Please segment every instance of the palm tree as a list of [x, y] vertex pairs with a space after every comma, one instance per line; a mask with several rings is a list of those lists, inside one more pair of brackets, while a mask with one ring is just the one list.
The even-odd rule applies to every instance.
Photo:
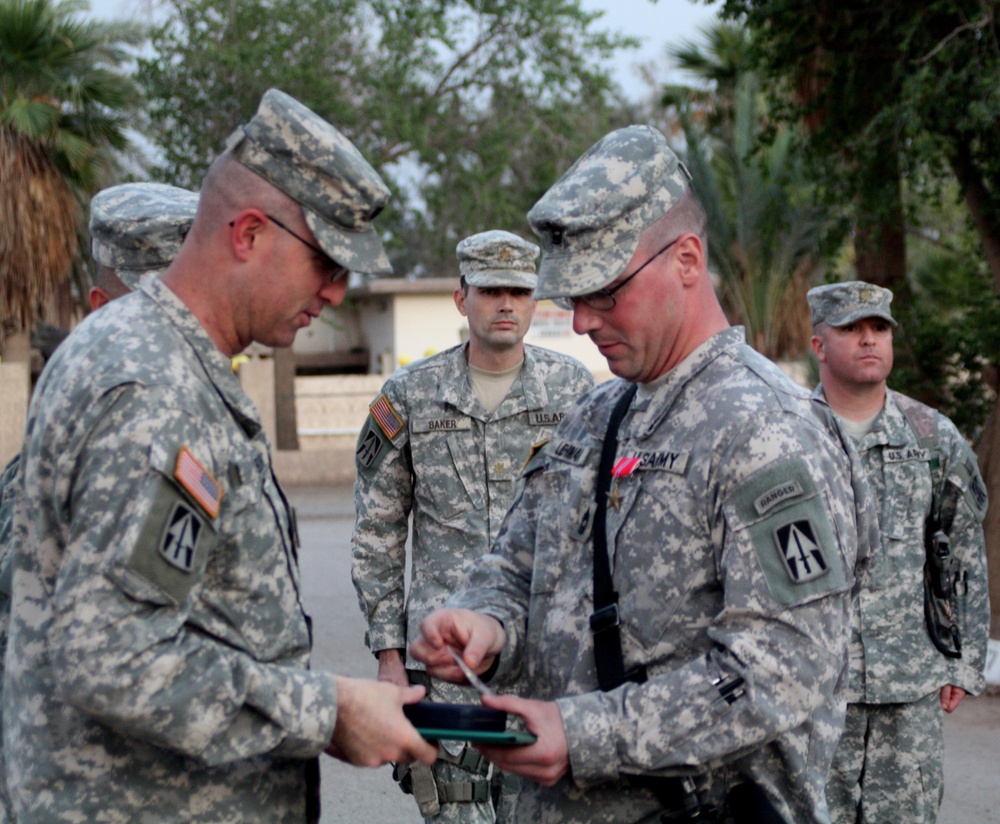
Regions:
[[118, 172], [120, 153], [128, 148], [126, 128], [141, 99], [137, 86], [123, 70], [131, 58], [129, 47], [138, 46], [145, 38], [139, 24], [90, 20], [82, 17], [89, 7], [85, 0], [0, 0], [0, 298], [3, 308], [0, 341], [11, 332], [29, 330], [47, 309], [63, 301], [62, 323], [69, 321], [65, 298], [73, 271], [80, 272], [80, 243], [89, 196], [112, 181]]
[[805, 294], [822, 265], [819, 249], [829, 222], [821, 210], [811, 204], [811, 191], [798, 155], [796, 130], [770, 121], [765, 95], [748, 63], [750, 44], [746, 28], [722, 21], [703, 29], [707, 50], [687, 42], [670, 52], [682, 68], [710, 85], [710, 89], [673, 86], [663, 90], [662, 104], [675, 108], [684, 131], [686, 147], [685, 159], [709, 216], [708, 232], [712, 269], [718, 275], [720, 296], [732, 321], [745, 325], [750, 344], [772, 359], [797, 359], [806, 353], [811, 329]]

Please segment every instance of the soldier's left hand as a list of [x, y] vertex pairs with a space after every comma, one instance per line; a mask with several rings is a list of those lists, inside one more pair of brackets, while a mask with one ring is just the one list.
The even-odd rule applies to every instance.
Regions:
[[966, 694], [965, 690], [959, 687], [952, 685], [946, 685], [941, 689], [940, 696], [940, 701], [942, 708], [946, 713], [950, 713], [955, 710]]
[[527, 729], [537, 737], [537, 742], [531, 745], [508, 747], [492, 747], [482, 743], [475, 745], [489, 761], [502, 770], [519, 775], [548, 787], [553, 785], [569, 771], [569, 758], [567, 741], [560, 711], [555, 702], [533, 700], [505, 695], [483, 696], [482, 702], [487, 706], [521, 716]]

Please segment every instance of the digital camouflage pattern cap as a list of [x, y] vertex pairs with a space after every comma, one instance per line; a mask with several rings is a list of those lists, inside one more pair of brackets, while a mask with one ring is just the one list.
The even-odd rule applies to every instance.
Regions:
[[200, 196], [187, 190], [164, 184], [146, 182], [117, 185], [101, 191], [91, 201], [89, 225], [92, 255], [97, 262], [112, 269], [129, 289], [136, 290], [142, 281], [165, 270], [177, 255], [194, 219]]
[[350, 140], [335, 128], [292, 97], [276, 89], [270, 89], [264, 94], [254, 117], [230, 136], [226, 144], [237, 160], [299, 203], [306, 221], [321, 248], [335, 261], [353, 271], [377, 274], [390, 274], [392, 269], [372, 222], [388, 202], [390, 193], [385, 183]]
[[651, 127], [634, 125], [611, 132], [584, 153], [529, 211], [528, 220], [541, 240], [542, 254], [536, 298], [569, 297], [588, 293], [607, 286], [620, 275], [637, 249], [641, 233], [673, 207], [688, 188], [690, 177], [659, 131]]
[[840, 327], [867, 317], [877, 317], [887, 320], [894, 326], [898, 325], [890, 312], [890, 307], [893, 297], [891, 290], [861, 281], [851, 281], [841, 283], [824, 285], [808, 290], [807, 297], [813, 326], [823, 321], [832, 327]]
[[535, 262], [540, 252], [539, 247], [509, 232], [498, 230], [492, 230], [473, 235], [459, 242], [456, 249], [460, 272], [468, 284], [477, 287], [504, 287], [534, 289], [538, 281]]

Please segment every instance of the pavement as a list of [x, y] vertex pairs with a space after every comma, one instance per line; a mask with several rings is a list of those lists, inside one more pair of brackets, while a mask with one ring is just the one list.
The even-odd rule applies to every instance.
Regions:
[[[375, 661], [363, 644], [364, 625], [350, 576], [350, 538], [354, 517], [352, 487], [343, 484], [324, 487], [293, 487], [285, 491], [298, 512], [302, 547], [300, 558], [305, 603], [314, 620], [315, 648], [313, 666], [345, 675], [373, 678], [376, 672]], [[1000, 736], [1000, 695], [966, 698], [955, 712], [945, 718], [946, 755], [945, 768], [945, 794], [938, 821], [942, 824], [973, 824], [1000, 820], [1000, 782], [996, 777], [996, 761]], [[391, 778], [391, 768], [357, 769], [326, 756], [322, 757], [323, 823], [418, 824], [422, 821], [412, 797], [403, 795]]]

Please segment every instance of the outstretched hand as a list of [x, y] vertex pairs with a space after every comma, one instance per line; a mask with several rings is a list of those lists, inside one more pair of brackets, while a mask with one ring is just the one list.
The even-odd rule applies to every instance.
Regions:
[[332, 740], [326, 749], [327, 754], [357, 766], [375, 767], [392, 762], [408, 763], [418, 761], [430, 765], [437, 759], [437, 747], [424, 740], [403, 714], [402, 706], [420, 701], [425, 692], [423, 687], [401, 687], [387, 683], [335, 676], [337, 688], [337, 718]]

